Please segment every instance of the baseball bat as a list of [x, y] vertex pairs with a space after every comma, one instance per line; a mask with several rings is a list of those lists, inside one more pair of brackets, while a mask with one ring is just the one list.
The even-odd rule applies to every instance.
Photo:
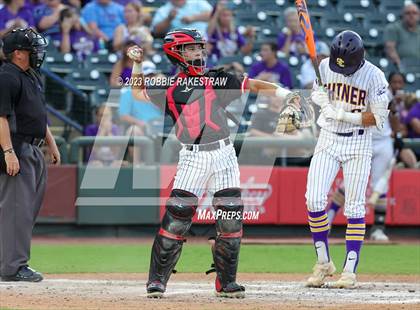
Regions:
[[317, 57], [316, 48], [313, 31], [309, 14], [305, 0], [295, 0], [295, 4], [297, 11], [301, 28], [305, 35], [305, 40], [309, 53], [310, 58], [312, 62], [319, 84], [322, 88], [323, 85], [320, 74], [318, 61]]
[[388, 166], [387, 169], [383, 175], [374, 186], [373, 191], [368, 201], [368, 204], [372, 205], [376, 204], [380, 196], [381, 195], [385, 193], [385, 190], [389, 181], [393, 169], [396, 163], [396, 159], [398, 155], [398, 150], [396, 150], [393, 157]]

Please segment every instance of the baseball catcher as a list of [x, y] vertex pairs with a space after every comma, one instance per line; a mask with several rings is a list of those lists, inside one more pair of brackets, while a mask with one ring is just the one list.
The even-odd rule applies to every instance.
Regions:
[[[256, 92], [264, 91], [266, 95], [275, 96], [284, 101], [290, 91], [271, 83], [233, 75], [222, 70], [206, 70], [207, 56], [204, 37], [195, 29], [178, 29], [167, 33], [164, 39], [163, 49], [170, 61], [179, 68], [179, 73], [167, 83], [137, 83], [132, 85], [133, 95], [139, 100], [150, 101], [159, 106], [173, 119], [177, 137], [182, 145], [176, 174], [171, 194], [166, 204], [166, 211], [153, 245], [147, 290], [148, 297], [161, 297], [165, 291], [170, 276], [180, 256], [185, 237], [190, 227], [200, 198], [206, 189], [213, 194], [213, 207], [227, 214], [231, 212], [242, 213], [243, 205], [241, 195], [238, 164], [234, 147], [229, 138], [229, 128], [227, 123], [226, 106], [232, 101], [238, 98], [246, 91]], [[216, 219], [217, 236], [212, 250], [216, 275], [215, 285], [216, 295], [220, 297], [241, 298], [245, 297], [245, 288], [236, 283], [236, 277], [242, 233], [242, 218], [226, 219], [222, 217]], [[143, 81], [142, 69], [143, 53], [141, 47], [133, 46], [127, 51], [128, 55], [134, 62], [132, 73], [133, 80]]]

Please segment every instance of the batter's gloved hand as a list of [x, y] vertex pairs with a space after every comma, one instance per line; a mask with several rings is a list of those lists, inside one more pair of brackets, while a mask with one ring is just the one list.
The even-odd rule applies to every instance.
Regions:
[[310, 98], [313, 103], [321, 107], [322, 108], [325, 106], [330, 104], [330, 101], [328, 92], [324, 90], [316, 90], [314, 91], [313, 91]]
[[321, 110], [321, 114], [324, 116], [327, 121], [337, 120], [337, 110], [334, 106], [330, 104], [327, 104], [323, 106]]

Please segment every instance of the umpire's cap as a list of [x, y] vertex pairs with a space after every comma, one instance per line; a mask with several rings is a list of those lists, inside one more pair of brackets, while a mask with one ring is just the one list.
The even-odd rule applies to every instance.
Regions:
[[363, 65], [364, 61], [364, 49], [363, 42], [360, 36], [355, 32], [348, 30], [346, 30], [339, 33], [333, 40], [331, 45], [330, 50], [329, 66], [332, 71], [345, 75], [352, 75]]
[[35, 68], [39, 68], [45, 56], [45, 50], [48, 45], [48, 43], [44, 36], [41, 35], [31, 28], [24, 29], [14, 29], [8, 32], [3, 38], [3, 51], [6, 55], [11, 53], [16, 50], [28, 50], [31, 54], [30, 59], [31, 63], [31, 67]]

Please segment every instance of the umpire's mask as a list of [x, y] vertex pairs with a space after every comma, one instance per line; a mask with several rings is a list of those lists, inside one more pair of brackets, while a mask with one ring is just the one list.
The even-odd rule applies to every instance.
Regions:
[[27, 28], [25, 29], [15, 29], [9, 32], [4, 36], [3, 41], [4, 45], [3, 47], [3, 51], [5, 54], [9, 54], [16, 50], [28, 50], [30, 53], [29, 57], [30, 65], [33, 69], [39, 69], [43, 63], [46, 53], [46, 48], [48, 45], [48, 43], [44, 36], [41, 35], [31, 28]]

